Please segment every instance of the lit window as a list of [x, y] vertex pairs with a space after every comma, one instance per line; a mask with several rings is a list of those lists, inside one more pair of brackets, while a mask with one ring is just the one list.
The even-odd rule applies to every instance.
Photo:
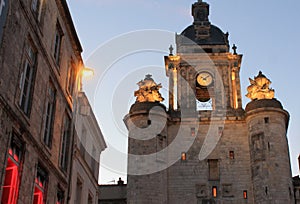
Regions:
[[6, 204], [16, 204], [17, 202], [19, 186], [20, 178], [20, 174], [19, 170], [21, 158], [21, 149], [13, 141], [8, 151], [8, 156], [7, 163], [5, 171], [5, 175], [2, 193], [1, 203]]
[[214, 186], [212, 188], [212, 195], [215, 199], [217, 196], [217, 188], [218, 187]]
[[60, 162], [60, 167], [65, 171], [67, 170], [68, 162], [69, 150], [70, 144], [69, 146], [70, 140], [71, 126], [71, 120], [68, 115], [69, 114], [65, 114], [63, 127], [63, 131], [61, 141], [61, 145]]
[[64, 204], [64, 193], [62, 189], [61, 191], [60, 187], [57, 192], [57, 200], [56, 204]]
[[247, 191], [245, 191], [247, 190], [243, 191], [243, 198], [246, 199], [247, 199]]
[[229, 153], [229, 157], [230, 159], [234, 159], [234, 151], [230, 151]]
[[183, 152], [181, 154], [181, 159], [182, 161], [186, 161], [186, 154], [187, 153]]
[[191, 128], [191, 136], [193, 136], [193, 138], [196, 134], [195, 131], [196, 133], [195, 128]]
[[20, 98], [19, 103], [20, 107], [24, 112], [27, 116], [29, 116], [31, 107], [33, 91], [34, 76], [35, 72], [36, 57], [36, 53], [32, 46], [30, 45], [26, 47], [25, 57], [24, 68], [22, 74], [21, 73], [20, 86]]
[[41, 17], [42, 10], [43, 0], [32, 0], [31, 8], [34, 14], [35, 18], [39, 21]]
[[47, 183], [48, 174], [39, 166], [38, 165], [37, 171], [37, 175], [35, 179], [34, 190], [34, 197], [33, 204], [44, 204], [46, 199], [45, 197], [46, 181]]
[[54, 47], [54, 56], [53, 54], [56, 64], [59, 65], [60, 61], [60, 54], [61, 48], [62, 36], [63, 36], [61, 28], [57, 23], [55, 34]]
[[47, 95], [47, 103], [45, 119], [44, 140], [43, 138], [45, 144], [49, 147], [51, 147], [53, 131], [54, 116], [55, 112], [55, 108], [56, 92], [52, 84], [50, 84], [48, 88]]

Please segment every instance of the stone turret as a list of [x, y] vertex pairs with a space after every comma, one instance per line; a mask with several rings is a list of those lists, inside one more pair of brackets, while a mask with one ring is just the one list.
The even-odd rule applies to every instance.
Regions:
[[146, 75], [145, 79], [138, 82], [139, 88], [135, 93], [136, 101], [131, 107], [129, 113], [125, 116], [124, 121], [129, 132], [128, 145], [128, 161], [127, 194], [127, 203], [166, 203], [167, 196], [166, 187], [166, 171], [161, 171], [161, 167], [166, 163], [167, 156], [163, 153], [159, 153], [166, 145], [167, 126], [166, 123], [167, 120], [166, 107], [160, 103], [163, 99], [159, 91], [161, 84], [156, 84], [150, 75]]
[[248, 88], [249, 93], [246, 95], [253, 100], [246, 105], [246, 121], [248, 129], [248, 135], [250, 151], [250, 161], [252, 176], [252, 180], [254, 196], [254, 203], [269, 203], [276, 200], [279, 203], [292, 203], [293, 199], [293, 195], [292, 179], [290, 165], [288, 144], [286, 135], [288, 126], [289, 118], [288, 112], [284, 110], [280, 102], [274, 98], [274, 90], [269, 88], [270, 80], [268, 79], [260, 72], [258, 76], [253, 79], [255, 80], [250, 80], [251, 84]]

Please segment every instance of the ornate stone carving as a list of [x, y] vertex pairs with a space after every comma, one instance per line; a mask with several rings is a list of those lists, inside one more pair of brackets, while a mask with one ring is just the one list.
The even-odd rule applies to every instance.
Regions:
[[196, 184], [196, 197], [199, 198], [206, 198], [207, 196], [207, 188], [205, 184]]
[[162, 102], [164, 99], [159, 92], [159, 89], [162, 88], [161, 84], [156, 84], [152, 78], [151, 79], [152, 75], [148, 74], [149, 75], [146, 75], [145, 79], [138, 82], [137, 85], [139, 85], [139, 90], [138, 90], [134, 92], [134, 96], [136, 96], [136, 102]]
[[254, 80], [250, 78], [249, 78], [251, 85], [247, 87], [248, 93], [246, 96], [252, 100], [269, 99], [273, 99], [274, 97], [274, 90], [270, 88], [269, 87], [271, 83], [271, 82], [265, 75], [264, 76], [260, 70], [259, 75], [254, 78]]

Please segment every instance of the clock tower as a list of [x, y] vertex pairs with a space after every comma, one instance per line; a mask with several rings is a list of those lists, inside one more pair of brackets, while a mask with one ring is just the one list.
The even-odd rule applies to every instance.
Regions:
[[192, 14], [194, 18], [193, 24], [185, 29], [181, 34], [176, 36], [177, 55], [171, 54], [165, 57], [166, 74], [169, 78], [170, 95], [169, 108], [172, 110], [179, 110], [183, 108], [192, 108], [196, 110], [201, 110], [206, 109], [217, 110], [240, 111], [242, 107], [240, 81], [240, 77], [239, 73], [242, 59], [242, 54], [237, 54], [235, 44], [233, 47], [233, 54], [229, 50], [229, 43], [228, 38], [229, 34], [224, 32], [216, 26], [212, 25], [209, 20], [209, 5], [201, 0], [192, 5]]
[[166, 75], [169, 80], [169, 103], [167, 107], [161, 103], [164, 99], [159, 92], [161, 85], [156, 83], [151, 75], [146, 75], [145, 79], [138, 82], [139, 89], [135, 91], [136, 101], [131, 107], [124, 120], [129, 132], [128, 147], [128, 168], [127, 203], [134, 204], [144, 203], [167, 204], [210, 204], [229, 203], [233, 204], [276, 203], [294, 203], [293, 188], [287, 137], [289, 114], [275, 97], [275, 91], [270, 87], [271, 81], [261, 72], [250, 81], [246, 96], [251, 100], [244, 109], [242, 105], [242, 94], [240, 82], [240, 74], [242, 55], [237, 53], [237, 48], [234, 44], [231, 51], [227, 34], [209, 21], [209, 5], [199, 0], [192, 6], [193, 23], [176, 36], [176, 50], [171, 46], [169, 55], [164, 57]]

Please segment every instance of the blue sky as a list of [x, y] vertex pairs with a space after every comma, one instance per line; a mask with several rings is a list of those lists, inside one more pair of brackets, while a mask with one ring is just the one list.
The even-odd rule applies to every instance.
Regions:
[[[86, 66], [94, 68], [96, 73], [95, 79], [85, 81], [84, 88], [88, 95], [105, 137], [109, 142], [109, 146], [113, 146], [121, 152], [126, 152], [126, 130], [122, 120], [134, 100], [133, 91], [137, 89], [136, 82], [143, 78], [145, 73], [152, 72], [155, 80], [166, 86], [166, 78], [164, 72], [163, 56], [167, 54], [169, 45], [174, 44], [173, 39], [175, 32], [179, 33], [192, 23], [191, 6], [196, 0], [155, 0], [151, 1], [143, 0], [124, 0], [120, 1], [110, 0], [68, 0], [69, 5], [76, 29], [84, 50], [83, 55]], [[283, 106], [291, 114], [288, 136], [293, 175], [298, 174], [297, 158], [300, 152], [300, 110], [299, 106], [300, 44], [300, 1], [296, 0], [277, 1], [271, 0], [260, 1], [256, 0], [249, 1], [233, 0], [220, 1], [214, 0], [208, 0], [210, 7], [210, 19], [211, 23], [218, 26], [225, 32], [229, 32], [230, 45], [234, 43], [238, 46], [238, 53], [243, 54], [243, 61], [241, 71], [242, 95], [246, 95], [246, 88], [249, 84], [248, 78], [257, 75], [259, 69], [272, 80], [271, 87], [275, 89], [275, 97], [282, 102]], [[101, 167], [101, 183], [107, 183], [112, 180], [117, 180], [120, 175], [124, 180], [126, 175], [122, 174], [126, 168], [124, 160], [126, 156], [107, 149], [102, 156], [113, 155], [106, 162], [113, 168], [119, 169], [113, 173]], [[129, 54], [125, 47], [133, 45], [122, 42], [123, 38], [127, 39], [136, 35], [140, 46], [148, 46], [149, 50]], [[244, 97], [243, 102], [244, 106], [250, 101]], [[149, 29], [156, 30], [149, 33]], [[153, 43], [154, 38], [158, 43]], [[129, 85], [128, 81], [133, 81]]]

